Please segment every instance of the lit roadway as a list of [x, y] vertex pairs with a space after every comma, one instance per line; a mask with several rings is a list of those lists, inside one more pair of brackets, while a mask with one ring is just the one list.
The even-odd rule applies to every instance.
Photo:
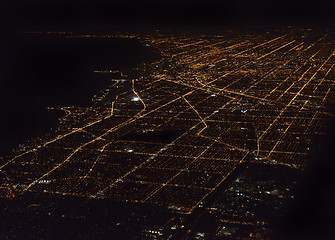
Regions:
[[[306, 138], [324, 133], [325, 122], [333, 115], [324, 107], [334, 93], [334, 43], [329, 33], [322, 34], [295, 28], [288, 35], [285, 31], [260, 35], [241, 35], [230, 33], [219, 35], [182, 34], [171, 36], [162, 34], [121, 36], [141, 39], [144, 44], [148, 44], [161, 52], [162, 60], [141, 66], [137, 70], [139, 76], [132, 79], [125, 76], [126, 80], [110, 84], [111, 94], [109, 90], [95, 96], [98, 100], [91, 107], [83, 108], [59, 106], [66, 113], [53, 138], [43, 139], [43, 143], [32, 141], [29, 149], [7, 158], [0, 167], [2, 197], [10, 196], [27, 191], [100, 198], [111, 198], [123, 201], [156, 203], [190, 213], [226, 179], [240, 163], [248, 160], [258, 163], [279, 164], [302, 169], [308, 164], [309, 149], [304, 142]], [[132, 134], [154, 133], [163, 131], [181, 131], [169, 142], [158, 142], [147, 137], [132, 140]], [[69, 34], [65, 37], [114, 37], [108, 36]], [[96, 74], [110, 74], [107, 69]]]

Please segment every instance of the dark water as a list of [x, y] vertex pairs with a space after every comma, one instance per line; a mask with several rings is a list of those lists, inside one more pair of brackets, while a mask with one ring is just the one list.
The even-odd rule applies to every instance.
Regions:
[[2, 113], [0, 128], [1, 135], [0, 156], [8, 153], [16, 146], [32, 137], [48, 131], [53, 126], [57, 125], [57, 117], [63, 113], [47, 111], [45, 107], [64, 106], [90, 106], [92, 95], [110, 84], [112, 75], [94, 73], [95, 70], [126, 70], [144, 62], [149, 62], [159, 59], [159, 55], [152, 49], [141, 45], [139, 40], [133, 39], [105, 38], [106, 39], [66, 38], [55, 35], [40, 35], [19, 34], [11, 37], [6, 47], [5, 57], [1, 61], [5, 67], [5, 71], [1, 73], [1, 90], [0, 105]]

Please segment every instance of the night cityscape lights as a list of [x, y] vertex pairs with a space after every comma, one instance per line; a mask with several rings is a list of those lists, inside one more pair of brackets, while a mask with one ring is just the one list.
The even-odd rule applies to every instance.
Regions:
[[[65, 38], [132, 38], [140, 40], [144, 46], [152, 47], [162, 55], [161, 59], [152, 63], [142, 64], [126, 72], [118, 79], [111, 77], [110, 86], [92, 97], [92, 105], [87, 107], [67, 106], [51, 106], [65, 112], [56, 128], [46, 137], [38, 137], [21, 146], [14, 155], [1, 159], [0, 170], [0, 194], [2, 198], [14, 199], [26, 194], [66, 197], [70, 196], [99, 201], [109, 201], [166, 209], [161, 222], [150, 220], [149, 213], [124, 217], [138, 221], [139, 230], [133, 232], [147, 239], [224, 239], [237, 237], [265, 239], [271, 236], [270, 216], [260, 214], [260, 210], [276, 213], [285, 202], [294, 199], [293, 189], [296, 185], [296, 179], [310, 163], [314, 137], [326, 134], [327, 122], [334, 117], [326, 105], [333, 102], [335, 91], [335, 50], [334, 33], [330, 32], [292, 27], [262, 34], [240, 34], [233, 31], [226, 31], [216, 34], [154, 32], [145, 34], [125, 33], [114, 35], [34, 32], [28, 34], [55, 36]], [[95, 74], [115, 74], [116, 70], [96, 69]], [[115, 226], [122, 226], [126, 220], [115, 220]], [[44, 207], [32, 205], [31, 209]], [[207, 228], [205, 222], [211, 223]]]

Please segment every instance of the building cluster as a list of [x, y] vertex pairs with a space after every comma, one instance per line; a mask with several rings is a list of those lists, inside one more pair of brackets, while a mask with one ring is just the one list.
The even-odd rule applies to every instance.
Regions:
[[[159, 50], [162, 56], [161, 60], [139, 66], [120, 78], [111, 80], [111, 86], [94, 96], [92, 106], [86, 107], [60, 107], [65, 113], [55, 131], [43, 140], [33, 141], [29, 147], [18, 150], [17, 155], [2, 159], [0, 170], [1, 186], [0, 196], [6, 197], [26, 192], [78, 196], [87, 198], [108, 199], [125, 202], [152, 204], [170, 209], [179, 214], [192, 215], [196, 209], [203, 208], [215, 216], [217, 229], [212, 230], [219, 239], [239, 233], [242, 227], [251, 225], [261, 229], [267, 226], [267, 217], [256, 217], [259, 206], [271, 208], [282, 205], [282, 199], [290, 196], [280, 183], [274, 183], [269, 180], [254, 180], [252, 173], [236, 180], [211, 204], [209, 200], [241, 165], [247, 163], [270, 167], [274, 165], [302, 170], [308, 165], [314, 137], [325, 134], [327, 121], [334, 116], [326, 107], [334, 95], [334, 44], [332, 34], [321, 31], [306, 31], [302, 29], [286, 30], [262, 34], [240, 34], [226, 31], [223, 35], [179, 34], [149, 34], [141, 36], [134, 35], [146, 44]], [[143, 235], [161, 237], [164, 230], [158, 227], [144, 230]], [[186, 228], [197, 239], [205, 239], [208, 233]], [[172, 224], [169, 231], [183, 228]], [[111, 74], [106, 70], [96, 74]], [[83, 35], [82, 37], [97, 37], [97, 35]], [[67, 37], [76, 37], [72, 33]]]

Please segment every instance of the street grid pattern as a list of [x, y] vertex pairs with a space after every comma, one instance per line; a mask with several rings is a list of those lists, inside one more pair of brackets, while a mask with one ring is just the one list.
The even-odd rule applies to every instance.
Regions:
[[[221, 35], [180, 35], [157, 34], [116, 36], [136, 38], [160, 51], [162, 60], [138, 68], [146, 74], [135, 79], [119, 79], [99, 95], [94, 96], [96, 100], [91, 107], [62, 107], [65, 113], [54, 137], [48, 139], [12, 157], [4, 158], [0, 164], [0, 196], [9, 197], [13, 192], [20, 193], [25, 191], [112, 199], [126, 201], [158, 204], [189, 213], [218, 188], [240, 163], [249, 160], [256, 163], [277, 164], [304, 169], [310, 163], [309, 154], [312, 136], [325, 134], [326, 122], [334, 116], [325, 108], [334, 93], [334, 57], [335, 44], [330, 33], [317, 33], [300, 29], [293, 29], [288, 33], [268, 33], [260, 35], [245, 34], [241, 35], [229, 33]], [[179, 132], [170, 142], [130, 138], [134, 134], [146, 136], [163, 131]], [[81, 35], [69, 34], [64, 37], [112, 37], [107, 35]], [[109, 74], [108, 70], [98, 74]]]

